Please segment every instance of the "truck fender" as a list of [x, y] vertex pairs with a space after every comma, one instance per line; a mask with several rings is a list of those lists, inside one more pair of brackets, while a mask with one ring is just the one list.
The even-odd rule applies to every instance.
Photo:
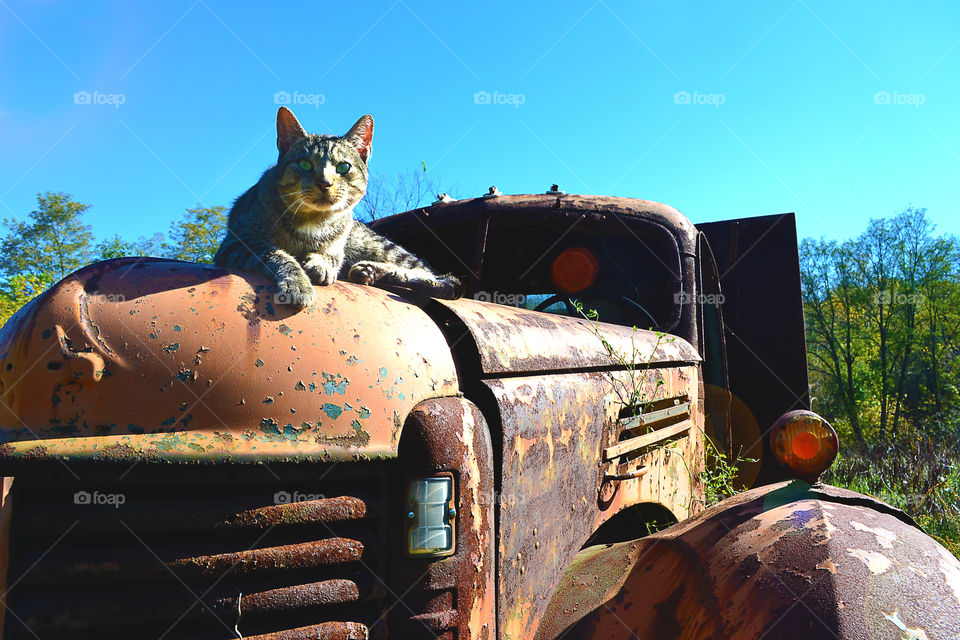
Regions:
[[719, 638], [925, 640], [960, 638], [960, 561], [918, 527], [904, 513], [870, 497], [829, 486], [793, 481], [760, 487], [725, 500], [693, 518], [642, 539], [582, 549], [551, 600], [536, 638], [644, 638], [698, 640]]

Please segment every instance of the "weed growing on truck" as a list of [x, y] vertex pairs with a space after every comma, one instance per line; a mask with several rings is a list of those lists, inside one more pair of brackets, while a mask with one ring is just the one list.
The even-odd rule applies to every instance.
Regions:
[[[673, 336], [655, 330], [657, 341], [646, 362], [636, 348], [635, 341], [631, 338], [631, 353], [627, 356], [620, 352], [600, 331], [598, 311], [591, 309], [584, 310], [581, 302], [574, 300], [573, 304], [578, 313], [591, 324], [592, 330], [610, 356], [628, 372], [629, 383], [619, 382], [615, 376], [610, 377], [613, 388], [623, 408], [634, 408], [656, 399], [657, 392], [666, 384], [662, 376], [654, 381], [654, 389], [648, 398], [636, 373], [638, 369], [647, 370], [660, 346], [675, 340]], [[756, 463], [755, 459], [742, 457], [742, 449], [732, 461], [701, 428], [697, 427], [703, 437], [706, 463], [702, 470], [696, 473], [697, 479], [704, 486], [703, 508], [709, 507], [744, 490], [737, 482], [740, 466], [744, 463]], [[667, 453], [679, 456], [692, 479], [694, 473], [681, 453], [668, 442], [658, 446]], [[639, 328], [633, 326], [634, 335]]]

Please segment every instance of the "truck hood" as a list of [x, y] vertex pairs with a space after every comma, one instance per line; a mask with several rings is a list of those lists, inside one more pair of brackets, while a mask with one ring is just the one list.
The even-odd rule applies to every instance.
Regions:
[[396, 295], [380, 289], [339, 282], [317, 289], [314, 305], [297, 313], [273, 301], [274, 288], [266, 277], [196, 264], [149, 258], [126, 258], [97, 263], [72, 274], [20, 310], [0, 332], [0, 462], [42, 458], [200, 462], [258, 460], [346, 460], [395, 457], [402, 423], [411, 409], [425, 398], [458, 395], [460, 384], [444, 334], [423, 310]]
[[396, 458], [402, 424], [415, 405], [428, 398], [460, 395], [464, 380], [589, 370], [677, 366], [700, 361], [692, 345], [677, 337], [465, 299], [452, 302], [418, 298], [419, 305], [387, 290], [341, 282], [317, 289], [314, 304], [298, 312], [274, 302], [275, 289], [267, 277], [204, 265], [151, 258], [124, 258], [93, 264], [72, 274], [26, 305], [0, 330], [0, 464], [53, 459], [125, 462], [146, 459], [164, 462], [337, 461]]

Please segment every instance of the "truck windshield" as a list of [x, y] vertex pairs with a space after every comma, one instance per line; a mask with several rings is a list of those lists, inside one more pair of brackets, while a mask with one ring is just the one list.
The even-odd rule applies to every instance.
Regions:
[[526, 207], [485, 211], [468, 201], [461, 210], [403, 214], [377, 222], [374, 228], [423, 258], [438, 272], [451, 272], [463, 278], [467, 298], [578, 317], [577, 307], [596, 311], [600, 321], [670, 332], [679, 323], [683, 295], [680, 251], [676, 238], [666, 225], [640, 214], [634, 215], [595, 210], [561, 210], [556, 208]]
[[478, 299], [564, 315], [579, 316], [582, 311], [594, 310], [601, 321], [663, 331], [670, 331], [679, 319], [681, 299], [681, 267], [678, 246], [672, 235], [661, 226], [636, 220], [628, 222], [586, 219], [578, 223], [568, 221], [555, 225], [543, 223], [525, 228], [516, 224], [491, 224], [485, 249], [479, 285], [469, 294]]

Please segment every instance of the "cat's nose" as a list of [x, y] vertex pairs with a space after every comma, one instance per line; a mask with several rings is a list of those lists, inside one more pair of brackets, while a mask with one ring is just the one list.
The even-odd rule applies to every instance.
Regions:
[[317, 186], [324, 191], [329, 189], [332, 185], [332, 182], [329, 182], [325, 179], [321, 177], [317, 181]]

